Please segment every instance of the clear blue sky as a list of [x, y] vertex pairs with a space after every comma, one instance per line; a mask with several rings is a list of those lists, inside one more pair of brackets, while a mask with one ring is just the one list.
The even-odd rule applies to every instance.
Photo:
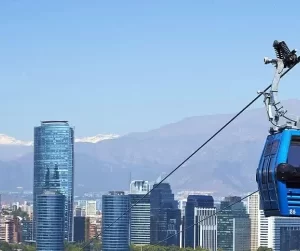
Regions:
[[[82, 1], [68, 0], [34, 1], [9, 0], [0, 2], [0, 84], [1, 88], [0, 105], [0, 132], [22, 139], [32, 139], [33, 127], [39, 124], [40, 120], [67, 119], [75, 126], [77, 136], [86, 136], [101, 133], [123, 133], [151, 130], [164, 124], [177, 121], [185, 117], [206, 114], [234, 112], [256, 95], [256, 91], [266, 86], [273, 78], [273, 67], [263, 65], [263, 56], [274, 56], [272, 45], [274, 39], [285, 39], [291, 48], [300, 48], [299, 28], [300, 24], [300, 1], [289, 1], [287, 5], [280, 1], [268, 0], [260, 1], [222, 0], [168, 1], [155, 0], [147, 1]], [[285, 80], [281, 95], [284, 99], [300, 97], [300, 70], [298, 66]], [[262, 106], [262, 100], [255, 105]]]

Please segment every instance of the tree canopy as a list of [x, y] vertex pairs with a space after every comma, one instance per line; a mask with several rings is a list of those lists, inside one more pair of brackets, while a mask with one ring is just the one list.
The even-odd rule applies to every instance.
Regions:
[[165, 246], [149, 245], [141, 247], [142, 246], [136, 246], [132, 245], [130, 248], [130, 251], [196, 251], [209, 251], [209, 250], [201, 248], [202, 247], [197, 247], [196, 249], [190, 248], [180, 248], [176, 246]]
[[273, 251], [273, 249], [272, 248], [264, 247], [260, 247], [256, 250], [259, 251]]

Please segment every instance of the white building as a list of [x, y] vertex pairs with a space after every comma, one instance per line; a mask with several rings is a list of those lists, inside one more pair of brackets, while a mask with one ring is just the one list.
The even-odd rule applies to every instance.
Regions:
[[96, 217], [97, 211], [97, 202], [94, 200], [88, 200], [86, 201], [85, 212], [85, 216], [88, 217]]
[[130, 203], [130, 207], [132, 207], [130, 211], [130, 243], [136, 245], [146, 245], [150, 244], [150, 195], [144, 196], [149, 192], [150, 188], [149, 182], [141, 180], [131, 181], [130, 188], [129, 199]]
[[259, 204], [260, 202], [259, 193], [257, 192], [252, 195], [248, 197], [247, 202], [247, 212], [249, 215], [250, 220], [251, 224], [251, 240], [250, 245], [251, 251], [257, 251], [257, 250], [259, 246], [259, 216], [260, 218], [259, 211]]
[[148, 181], [140, 180], [135, 180], [130, 183], [130, 192], [128, 193], [133, 194], [144, 194], [148, 193], [150, 189], [150, 185]]
[[211, 251], [217, 251], [217, 221], [216, 208], [195, 208], [194, 215], [195, 215], [194, 224], [194, 234], [198, 233], [198, 234], [194, 239], [194, 248], [198, 246]]

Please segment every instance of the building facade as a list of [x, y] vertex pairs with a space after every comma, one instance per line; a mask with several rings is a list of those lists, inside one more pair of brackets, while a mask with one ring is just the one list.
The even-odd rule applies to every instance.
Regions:
[[85, 242], [89, 240], [90, 219], [90, 218], [82, 216], [75, 216], [74, 219], [74, 242], [78, 243]]
[[283, 251], [300, 250], [300, 218], [276, 217], [264, 217], [263, 209], [259, 211], [261, 216], [260, 221], [260, 246], [271, 248], [274, 251]]
[[44, 193], [37, 196], [36, 201], [37, 210], [36, 215], [36, 250], [39, 251], [53, 250], [58, 251], [64, 251], [64, 229], [65, 197], [64, 195], [56, 193], [52, 191], [44, 191]]
[[[179, 212], [179, 220], [181, 218], [180, 211], [178, 208], [178, 202], [174, 199], [174, 195], [172, 192], [170, 184], [166, 183], [161, 183], [158, 187], [153, 190], [150, 195], [150, 202], [151, 206], [150, 213], [150, 243], [153, 245], [174, 245], [179, 246], [180, 244], [179, 232], [180, 228], [180, 220], [173, 221], [178, 218], [178, 216], [172, 216], [174, 220], [170, 221], [171, 219], [171, 215], [173, 215], [172, 210]], [[178, 238], [173, 238], [174, 242], [175, 243], [171, 243], [169, 239], [167, 241], [168, 233], [168, 227], [176, 222], [176, 226], [172, 226], [172, 229], [177, 231]], [[153, 184], [155, 188], [158, 184]], [[169, 222], [173, 222], [172, 224]]]
[[259, 220], [258, 237], [258, 246], [261, 247], [268, 247], [269, 243], [268, 242], [268, 237], [269, 225], [269, 221], [267, 217], [265, 217], [263, 210], [259, 210]]
[[[120, 191], [114, 191], [102, 196], [102, 251], [129, 251], [129, 215], [125, 214], [121, 217], [122, 214], [129, 209], [129, 197], [124, 192]], [[119, 218], [118, 222], [116, 220]]]
[[248, 197], [247, 204], [247, 208], [251, 224], [251, 241], [250, 250], [253, 251], [257, 251], [259, 242], [259, 211], [260, 201], [259, 192], [257, 192], [252, 195]]
[[33, 235], [35, 240], [36, 232], [35, 220], [37, 209], [36, 201], [38, 196], [42, 194], [45, 189], [58, 191], [65, 196], [64, 231], [64, 236], [65, 240], [72, 241], [73, 233], [73, 208], [74, 186], [74, 129], [70, 127], [67, 121], [41, 121], [41, 126], [35, 127], [34, 132], [34, 176], [33, 199]]
[[193, 227], [195, 235], [194, 244], [193, 248], [199, 247], [212, 251], [217, 251], [217, 223], [216, 208], [195, 208], [194, 211], [195, 218], [194, 219], [194, 227]]
[[218, 248], [219, 248], [225, 251], [250, 251], [251, 229], [251, 225], [250, 219], [243, 202], [240, 202], [241, 198], [235, 196], [231, 196], [225, 198], [220, 204], [220, 211], [217, 216], [218, 226], [218, 232], [217, 230], [218, 238]]
[[17, 243], [21, 242], [22, 233], [21, 224], [21, 217], [18, 217], [9, 215], [4, 217], [2, 216], [1, 215], [0, 222], [0, 241], [4, 241], [8, 243]]
[[33, 228], [32, 221], [30, 220], [23, 220], [21, 223], [22, 232], [22, 236], [21, 241], [23, 242], [28, 241], [32, 241], [33, 239]]
[[189, 226], [193, 226], [195, 219], [195, 208], [214, 208], [214, 200], [212, 196], [208, 195], [189, 195], [187, 199], [186, 205], [185, 208], [185, 215], [184, 219], [185, 223], [185, 228], [183, 236], [184, 236], [183, 243], [183, 247], [194, 247], [195, 241], [195, 237], [198, 234], [194, 232], [198, 229]]
[[87, 200], [86, 203], [85, 212], [86, 210], [85, 216], [88, 217], [95, 217], [97, 212], [96, 203], [96, 201], [94, 200]]
[[129, 198], [131, 210], [130, 215], [130, 243], [136, 245], [146, 245], [150, 244], [150, 195], [144, 196], [149, 192], [150, 188], [148, 181], [132, 181], [130, 185], [130, 191]]
[[167, 225], [166, 229], [167, 233], [166, 234], [166, 238], [165, 245], [170, 246], [180, 246], [180, 236], [181, 216], [181, 210], [177, 208], [176, 208], [165, 209], [166, 213], [166, 221]]

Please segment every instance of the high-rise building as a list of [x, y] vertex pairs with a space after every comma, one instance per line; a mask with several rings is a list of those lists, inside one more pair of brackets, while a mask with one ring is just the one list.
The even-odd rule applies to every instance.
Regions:
[[250, 219], [243, 202], [240, 202], [241, 198], [235, 196], [225, 197], [224, 201], [221, 201], [220, 207], [220, 211], [217, 216], [217, 223], [218, 227], [217, 232], [218, 248], [219, 248], [225, 251], [250, 251], [250, 235], [251, 231], [250, 226]]
[[131, 208], [130, 215], [130, 243], [136, 245], [145, 245], [150, 244], [150, 195], [144, 196], [149, 192], [150, 188], [148, 181], [137, 180], [131, 182], [130, 187], [129, 202], [130, 200], [130, 207], [136, 205]]
[[34, 132], [34, 176], [33, 199], [33, 205], [34, 209], [33, 216], [33, 234], [35, 239], [36, 230], [35, 223], [36, 213], [38, 210], [36, 203], [37, 197], [43, 193], [45, 189], [58, 191], [65, 196], [64, 231], [64, 236], [65, 240], [71, 241], [73, 233], [73, 208], [74, 186], [74, 129], [70, 127], [67, 121], [41, 121], [41, 126], [35, 127]]
[[200, 208], [196, 207], [194, 210], [195, 210], [194, 227], [191, 228], [193, 228], [195, 233], [196, 233], [195, 237], [194, 248], [199, 247], [212, 251], [217, 251], [217, 223], [216, 208]]
[[22, 236], [21, 241], [23, 242], [28, 241], [32, 241], [33, 237], [32, 232], [33, 229], [32, 225], [32, 221], [30, 220], [22, 220], [21, 224], [22, 232]]
[[263, 210], [259, 210], [259, 221], [258, 238], [258, 244], [259, 248], [260, 246], [264, 247], [268, 247], [268, 236], [269, 222], [268, 217], [265, 217], [264, 212]]
[[36, 250], [39, 251], [53, 250], [58, 251], [64, 251], [64, 217], [65, 209], [64, 211], [65, 201], [65, 196], [61, 194], [57, 193], [53, 191], [44, 191], [44, 193], [37, 196], [36, 199]]
[[[275, 217], [269, 217], [262, 220], [267, 222], [268, 233], [267, 238], [267, 243], [262, 242], [260, 246], [268, 247], [275, 251], [281, 251], [300, 250], [300, 218]], [[262, 238], [262, 241], [266, 239]]]
[[257, 251], [259, 242], [258, 240], [259, 236], [259, 213], [260, 201], [259, 192], [257, 192], [248, 197], [247, 204], [247, 208], [250, 219], [251, 225], [251, 247], [250, 245], [251, 251]]
[[[160, 243], [160, 245], [179, 245], [180, 225], [180, 220], [175, 221], [178, 217], [174, 217], [172, 210], [176, 210], [177, 215], [179, 211], [179, 218], [180, 219], [180, 211], [178, 208], [178, 202], [174, 199], [174, 195], [171, 189], [170, 184], [166, 183], [161, 183], [160, 185], [154, 184], [155, 189], [151, 191], [150, 198], [150, 207], [151, 205], [150, 214], [150, 243], [154, 245]], [[166, 238], [168, 237], [168, 228], [169, 226], [176, 231], [178, 235], [177, 238], [173, 238], [176, 242], [171, 244], [169, 240], [167, 242]], [[169, 222], [167, 221], [169, 217]], [[174, 220], [170, 220], [173, 218]]]
[[2, 217], [0, 219], [0, 241], [4, 241], [10, 243], [19, 243], [21, 240], [22, 231], [21, 228], [21, 217], [17, 217], [9, 215], [10, 216]]
[[84, 242], [89, 240], [90, 219], [91, 218], [80, 216], [75, 216], [74, 219], [74, 242], [81, 243], [79, 242]]
[[185, 212], [184, 223], [185, 221], [184, 232], [183, 247], [194, 247], [195, 243], [195, 236], [197, 236], [197, 232], [194, 232], [198, 229], [193, 227], [192, 227], [195, 221], [195, 208], [214, 208], [214, 200], [212, 196], [208, 195], [189, 195], [187, 199], [186, 205], [185, 208]]
[[170, 208], [165, 210], [166, 212], [166, 225], [167, 223], [166, 232], [166, 240], [164, 241], [165, 245], [170, 246], [180, 246], [180, 235], [181, 215], [181, 210], [177, 208]]
[[[129, 209], [129, 197], [124, 192], [120, 191], [114, 191], [102, 196], [102, 251], [129, 251], [129, 215], [125, 214], [121, 217], [122, 214]], [[116, 220], [119, 218], [118, 222]]]
[[86, 214], [85, 213], [86, 217], [95, 217], [97, 212], [96, 203], [96, 201], [94, 200], [87, 200], [86, 203], [86, 208], [85, 206], [86, 212], [85, 210]]

